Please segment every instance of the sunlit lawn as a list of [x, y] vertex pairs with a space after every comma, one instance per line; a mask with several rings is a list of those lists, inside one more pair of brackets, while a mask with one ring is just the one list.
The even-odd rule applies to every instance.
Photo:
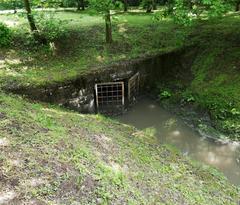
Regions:
[[[92, 12], [82, 12], [66, 11], [62, 11], [60, 12], [44, 12], [46, 16], [47, 15], [57, 19], [61, 19], [62, 21], [66, 21], [66, 22], [68, 26], [75, 26], [79, 27], [88, 26], [92, 26], [101, 24], [105, 23], [103, 17]], [[113, 22], [118, 23], [123, 21], [133, 25], [142, 25], [146, 24], [153, 23], [153, 15], [155, 14], [146, 14], [142, 12], [137, 13], [135, 12], [130, 12], [126, 14], [114, 14], [113, 21]], [[23, 25], [27, 26], [27, 20], [25, 14], [21, 13], [17, 14], [0, 14], [0, 22], [6, 23], [8, 25], [12, 27], [19, 28]], [[36, 12], [35, 14], [35, 18], [38, 19], [38, 15], [39, 16], [43, 14], [43, 12]]]

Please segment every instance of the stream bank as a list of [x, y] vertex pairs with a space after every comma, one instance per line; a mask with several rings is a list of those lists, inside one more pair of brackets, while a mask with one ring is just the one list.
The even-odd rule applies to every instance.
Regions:
[[180, 50], [172, 53], [165, 54], [161, 54], [153, 56], [142, 58], [134, 59], [129, 61], [125, 61], [103, 67], [97, 67], [86, 74], [80, 75], [74, 79], [61, 83], [50, 83], [46, 85], [42, 86], [28, 86], [30, 87], [22, 86], [10, 86], [4, 87], [5, 91], [22, 95], [32, 100], [37, 101], [47, 102], [48, 103], [61, 105], [82, 113], [95, 113], [94, 104], [94, 88], [96, 83], [112, 82], [116, 82], [127, 79], [134, 75], [136, 73], [140, 73], [140, 80], [139, 86], [141, 91], [145, 91], [145, 88], [149, 86], [149, 80], [152, 80], [151, 76], [155, 75], [155, 70], [157, 70], [158, 75], [165, 72], [164, 68], [166, 63], [174, 60], [175, 64], [178, 64], [177, 60], [179, 55], [184, 51]]
[[[207, 90], [203, 96], [198, 95], [200, 91], [192, 89], [196, 84], [196, 79], [198, 79], [198, 75], [194, 69], [203, 51], [192, 47], [188, 47], [177, 51], [166, 54], [161, 54], [150, 57], [135, 59], [93, 69], [90, 73], [84, 75], [80, 75], [75, 79], [67, 81], [63, 83], [52, 83], [45, 86], [33, 87], [7, 87], [6, 90], [14, 93], [23, 95], [33, 100], [56, 104], [63, 106], [82, 113], [96, 113], [96, 99], [94, 87], [96, 83], [111, 82], [116, 82], [127, 79], [139, 71], [140, 75], [140, 88], [141, 92], [146, 92], [154, 97], [160, 99], [160, 103], [167, 109], [183, 117], [188, 124], [198, 130], [205, 137], [212, 137], [216, 139], [225, 140], [229, 139], [238, 141], [240, 135], [238, 128], [240, 122], [237, 101], [235, 97], [230, 99], [222, 98], [214, 98], [214, 94]], [[230, 128], [226, 126], [226, 122], [230, 122], [232, 119], [235, 124]], [[229, 86], [230, 81], [225, 83], [226, 86]], [[234, 110], [236, 114], [231, 114]], [[222, 99], [222, 103], [218, 102]], [[211, 83], [208, 88], [211, 88]]]
[[[196, 67], [196, 62], [203, 51], [190, 47], [166, 54], [161, 54], [150, 57], [135, 59], [93, 69], [89, 74], [81, 75], [75, 79], [62, 83], [51, 83], [45, 86], [31, 87], [8, 87], [4, 89], [17, 94], [23, 95], [33, 100], [56, 104], [69, 108], [82, 113], [96, 113], [96, 99], [94, 87], [96, 83], [109, 82], [118, 82], [127, 79], [136, 73], [140, 73], [140, 92], [147, 93], [154, 97], [160, 99], [160, 104], [167, 109], [183, 117], [188, 124], [198, 130], [202, 136], [228, 141], [226, 139], [239, 140], [239, 135], [238, 125], [240, 122], [239, 115], [224, 114], [225, 118], [218, 118], [218, 110], [228, 113], [233, 109], [238, 113], [237, 104], [232, 99], [229, 103], [233, 105], [226, 107], [224, 103], [219, 105], [219, 97], [214, 102], [213, 94], [210, 93], [206, 99], [207, 103], [210, 96], [212, 100], [209, 104], [203, 104], [205, 98], [198, 95], [201, 88], [193, 90], [193, 84], [198, 76], [194, 73], [193, 68]], [[233, 119], [238, 124], [230, 130], [225, 126], [220, 123]], [[218, 105], [215, 109], [211, 109], [214, 104]], [[223, 87], [228, 84], [224, 83]], [[163, 96], [164, 92], [167, 96]]]
[[[81, 76], [74, 80], [60, 84], [53, 84], [46, 87], [12, 89], [9, 91], [19, 94], [24, 95], [30, 99], [60, 105], [82, 113], [96, 113], [96, 106], [94, 88], [96, 83], [111, 82], [118, 82], [127, 79], [136, 73], [140, 73], [140, 87], [141, 93], [146, 93], [156, 99], [160, 105], [170, 112], [180, 116], [187, 125], [197, 132], [197, 134], [182, 125], [176, 127], [168, 133], [163, 126], [154, 127], [157, 131], [156, 135], [163, 139], [163, 135], [165, 135], [164, 143], [173, 144], [186, 155], [203, 162], [214, 166], [223, 171], [230, 181], [238, 185], [240, 184], [238, 180], [240, 176], [238, 152], [239, 143], [231, 141], [229, 136], [218, 131], [215, 126], [215, 122], [211, 115], [210, 111], [191, 98], [192, 94], [184, 98], [183, 93], [190, 88], [195, 77], [192, 68], [196, 59], [199, 54], [199, 51], [189, 48], [166, 54], [142, 59], [138, 59], [117, 64], [102, 68], [97, 68], [95, 72], [91, 72], [90, 74]], [[133, 115], [133, 118], [144, 121], [147, 118], [147, 124], [151, 122], [154, 126], [161, 118], [163, 113], [167, 116], [166, 112], [160, 109], [154, 102], [151, 108], [150, 102], [141, 107], [140, 113], [137, 117]], [[136, 107], [132, 107], [129, 112], [124, 113], [122, 117], [123, 122], [127, 123], [131, 117], [131, 113], [135, 111], [138, 107], [136, 103]], [[155, 110], [153, 118], [149, 116], [145, 118], [153, 110], [152, 108], [156, 108], [159, 112]], [[140, 129], [143, 127], [130, 120], [129, 123]], [[229, 155], [223, 156], [220, 152], [227, 152]], [[227, 161], [229, 164], [221, 164], [221, 161]], [[157, 121], [152, 123], [151, 119]], [[151, 110], [147, 110], [150, 106]], [[199, 148], [194, 147], [195, 145]]]

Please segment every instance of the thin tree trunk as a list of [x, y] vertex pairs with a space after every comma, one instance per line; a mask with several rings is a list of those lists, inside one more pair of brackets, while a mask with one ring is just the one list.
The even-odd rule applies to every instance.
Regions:
[[38, 31], [36, 26], [35, 23], [31, 10], [31, 6], [30, 5], [29, 0], [24, 0], [24, 3], [27, 14], [28, 21], [30, 26], [30, 28], [32, 32], [36, 32]]
[[24, 3], [27, 14], [27, 18], [30, 26], [31, 31], [33, 34], [34, 39], [39, 43], [43, 44], [47, 44], [47, 39], [43, 36], [40, 35], [36, 26], [32, 13], [30, 4], [29, 0], [24, 0]]
[[113, 40], [112, 37], [112, 29], [111, 18], [110, 11], [108, 11], [105, 16], [106, 31], [106, 43], [110, 43], [111, 44]]
[[77, 0], [77, 11], [80, 11], [81, 7], [80, 2], [81, 1]]
[[128, 4], [127, 0], [124, 0], [124, 12], [127, 12], [128, 10]]
[[151, 4], [150, 3], [147, 7], [147, 8], [146, 12], [149, 13], [151, 13], [152, 9], [153, 9], [153, 5]]
[[84, 0], [81, 0], [81, 6], [82, 10], [85, 10], [85, 5]]
[[77, 8], [78, 12], [80, 10], [85, 10], [85, 5], [84, 0], [77, 0]]
[[240, 11], [240, 1], [238, 1], [236, 5], [236, 10], [234, 11]]
[[154, 10], [158, 9], [157, 8], [156, 0], [152, 0], [152, 9]]
[[14, 8], [14, 14], [18, 13], [17, 12], [17, 9], [16, 2], [15, 0], [13, 4]]

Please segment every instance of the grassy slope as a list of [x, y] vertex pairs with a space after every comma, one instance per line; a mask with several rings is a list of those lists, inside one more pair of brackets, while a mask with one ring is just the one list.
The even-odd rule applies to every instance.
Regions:
[[[101, 16], [91, 15], [87, 13], [65, 12], [56, 12], [55, 18], [68, 21], [63, 25], [69, 36], [59, 40], [56, 44], [57, 50], [55, 55], [49, 50], [45, 48], [31, 49], [31, 46], [25, 44], [25, 37], [21, 40], [19, 39], [11, 49], [0, 50], [0, 87], [5, 86], [9, 87], [16, 86], [36, 86], [73, 79], [87, 72], [95, 72], [94, 68], [100, 69], [98, 65], [108, 65], [114, 62], [131, 59], [141, 56], [152, 55], [161, 52], [168, 52], [187, 45], [194, 45], [194, 51], [198, 50], [197, 56], [191, 69], [194, 75], [194, 79], [186, 92], [194, 95], [197, 103], [210, 111], [218, 129], [222, 130], [234, 135], [237, 139], [240, 135], [240, 94], [239, 90], [240, 84], [239, 69], [240, 65], [239, 56], [239, 24], [240, 18], [237, 14], [216, 21], [199, 23], [193, 28], [182, 28], [175, 25], [169, 20], [158, 22], [152, 20], [152, 14], [136, 13], [114, 15], [114, 37], [115, 43], [111, 46], [107, 46], [104, 41], [104, 22]], [[18, 34], [27, 30], [28, 26], [26, 20], [23, 16], [11, 15], [0, 15], [0, 20], [12, 26]], [[183, 34], [189, 34], [184, 41]]]
[[197, 35], [195, 40], [199, 46], [199, 52], [191, 68], [194, 76], [194, 78], [189, 88], [187, 88], [187, 92], [194, 93], [197, 103], [210, 111], [212, 118], [215, 120], [217, 129], [225, 131], [234, 137], [240, 139], [240, 58], [239, 60], [240, 52], [240, 38], [239, 40], [240, 32], [239, 26], [240, 20], [240, 15], [230, 16], [224, 19], [212, 22], [207, 25], [198, 26], [198, 29], [202, 31], [201, 33]]
[[[93, 16], [86, 13], [58, 12], [54, 17], [63, 20], [68, 20], [63, 24], [67, 34], [67, 38], [60, 39], [56, 44], [56, 56], [46, 49], [39, 47], [36, 51], [30, 50], [29, 45], [23, 46], [25, 41], [22, 42], [19, 38], [14, 47], [1, 52], [2, 58], [0, 62], [0, 83], [6, 85], [29, 85], [33, 86], [40, 85], [67, 80], [90, 71], [93, 72], [93, 68], [100, 65], [106, 65], [121, 60], [125, 60], [143, 56], [155, 54], [161, 52], [167, 52], [181, 46], [181, 42], [177, 38], [181, 32], [180, 28], [177, 33], [171, 31], [178, 27], [169, 21], [156, 22], [152, 21], [153, 15], [149, 14], [125, 14], [115, 15], [113, 26], [114, 43], [110, 46], [105, 44], [104, 21], [101, 16]], [[28, 27], [26, 20], [22, 17], [11, 15], [6, 16], [1, 15], [0, 20], [9, 24], [13, 24], [13, 28], [19, 33], [24, 32]], [[13, 22], [18, 22], [14, 26]]]
[[75, 202], [79, 204], [174, 204], [235, 205], [239, 199], [239, 191], [231, 185], [214, 169], [194, 163], [183, 157], [172, 148], [166, 145], [159, 146], [154, 136], [137, 130], [132, 127], [115, 122], [100, 116], [79, 114], [48, 105], [44, 105], [29, 103], [19, 97], [4, 94], [0, 92], [0, 166], [0, 199], [8, 193], [9, 198], [16, 196], [11, 202], [14, 204], [33, 203], [73, 204]]
[[[162, 90], [170, 89], [173, 95], [170, 101], [179, 104], [180, 101], [190, 101], [192, 106], [203, 108], [209, 112], [216, 128], [226, 133], [228, 137], [238, 140], [240, 139], [240, 61], [239, 57], [240, 55], [240, 31], [239, 27], [240, 21], [240, 14], [234, 14], [217, 20], [205, 22], [204, 21], [196, 23], [188, 37], [185, 45], [189, 46], [184, 55], [184, 60], [183, 64], [187, 64], [189, 67], [187, 72], [186, 69], [182, 72], [175, 74], [176, 77], [162, 83], [165, 85], [160, 86]], [[190, 67], [188, 62], [192, 62]]]

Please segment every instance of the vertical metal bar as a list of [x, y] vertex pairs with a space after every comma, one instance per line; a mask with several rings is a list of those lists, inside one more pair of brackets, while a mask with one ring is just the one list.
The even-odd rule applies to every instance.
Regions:
[[95, 85], [96, 99], [97, 113], [99, 109], [98, 95], [98, 85], [96, 83]]
[[128, 100], [130, 104], [131, 96], [131, 77], [128, 81]]
[[124, 105], [125, 101], [124, 96], [125, 96], [124, 91], [124, 82], [121, 82], [122, 88], [122, 107], [123, 105], [122, 109], [124, 109]]
[[133, 97], [137, 95], [139, 92], [140, 79], [140, 75], [139, 72], [137, 73], [128, 80], [128, 97], [129, 103], [133, 103], [131, 102], [133, 98]]
[[137, 91], [138, 93], [136, 94], [139, 94], [140, 90], [140, 74], [138, 72], [138, 87]]

